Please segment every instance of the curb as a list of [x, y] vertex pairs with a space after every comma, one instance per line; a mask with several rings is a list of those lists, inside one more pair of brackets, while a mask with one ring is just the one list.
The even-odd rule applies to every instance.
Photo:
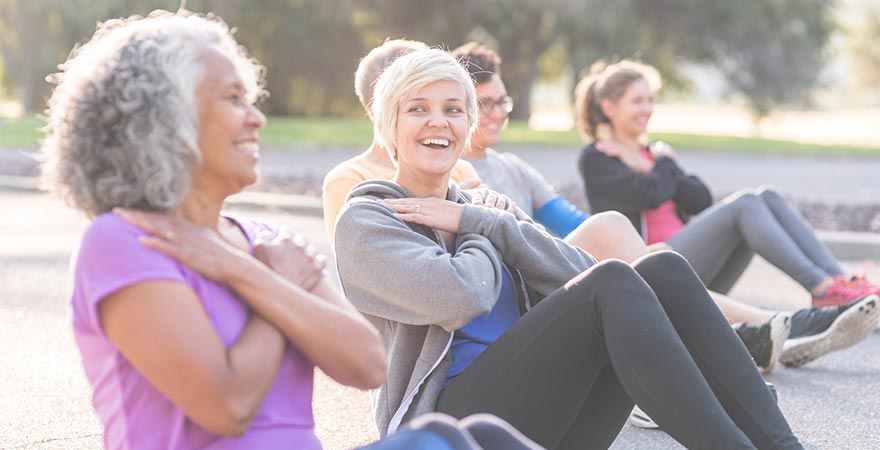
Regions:
[[[323, 208], [321, 198], [299, 195], [246, 191], [230, 197], [225, 206], [246, 211], [270, 213], [283, 213], [313, 217], [323, 217]], [[880, 233], [837, 231], [829, 231], [819, 230], [817, 233], [821, 241], [825, 243], [836, 258], [845, 261], [880, 260]], [[26, 177], [4, 176], [0, 175], [0, 190], [5, 191], [34, 192], [40, 192], [38, 180], [32, 177]]]
[[245, 191], [229, 197], [226, 202], [227, 207], [249, 211], [274, 212], [281, 212], [296, 215], [302, 215], [314, 217], [323, 217], [323, 209], [322, 200], [317, 197], [299, 195]]

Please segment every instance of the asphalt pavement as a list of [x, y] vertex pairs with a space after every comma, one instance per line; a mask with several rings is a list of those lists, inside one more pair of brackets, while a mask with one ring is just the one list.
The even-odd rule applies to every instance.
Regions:
[[[88, 221], [49, 196], [32, 193], [0, 190], [0, 201], [7, 213], [0, 216], [0, 356], [0, 449], [25, 448], [54, 449], [101, 449], [101, 425], [90, 405], [90, 392], [70, 328], [68, 259]], [[809, 449], [880, 449], [880, 380], [880, 331], [856, 346], [827, 356], [798, 369], [779, 368], [766, 378], [777, 385], [781, 407], [795, 431]], [[318, 434], [328, 450], [353, 448], [375, 438], [368, 393], [343, 387], [318, 373], [314, 408]], [[808, 305], [808, 293], [762, 260], [756, 260], [732, 293], [736, 297], [767, 308], [791, 309]], [[273, 219], [301, 233], [329, 256], [329, 250], [320, 217], [293, 214], [271, 209], [241, 213]], [[665, 449], [682, 448], [663, 432], [637, 429], [627, 425], [611, 448], [616, 449]], [[872, 278], [880, 280], [880, 269], [873, 269]], [[855, 262], [844, 262], [847, 269], [855, 269]]]
[[[716, 193], [728, 193], [743, 188], [771, 184], [793, 198], [851, 203], [880, 203], [880, 157], [821, 155], [812, 156], [790, 155], [764, 155], [751, 153], [688, 151], [680, 151], [677, 156], [682, 166], [689, 172], [699, 174]], [[330, 149], [318, 151], [261, 151], [261, 170], [267, 174], [324, 174], [340, 162], [357, 154], [363, 149]], [[554, 184], [580, 183], [577, 161], [579, 148], [502, 147], [497, 150], [518, 154]]]

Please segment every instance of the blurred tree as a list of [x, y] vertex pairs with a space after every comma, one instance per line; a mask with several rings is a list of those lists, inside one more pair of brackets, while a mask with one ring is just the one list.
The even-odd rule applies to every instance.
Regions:
[[724, 0], [638, 0], [635, 10], [639, 21], [645, 23], [651, 40], [670, 46], [673, 52], [686, 59], [713, 64], [720, 71], [731, 86], [746, 97], [757, 120], [767, 115], [774, 106], [781, 103], [803, 102], [807, 100], [810, 89], [817, 84], [820, 71], [826, 60], [826, 47], [832, 30], [831, 11], [834, 0], [743, 0], [735, 2]]
[[880, 84], [880, 4], [872, 5], [866, 2], [859, 7], [859, 19], [851, 28], [847, 30], [848, 46], [852, 55], [853, 67], [860, 85], [876, 89]]
[[42, 109], [51, 87], [45, 80], [47, 75], [57, 70], [57, 65], [64, 61], [76, 42], [81, 42], [94, 32], [96, 23], [109, 17], [127, 16], [136, 13], [145, 13], [157, 7], [168, 7], [178, 5], [179, 1], [133, 0], [123, 3], [111, 0], [0, 0], [0, 53], [4, 61], [3, 69], [5, 73], [2, 78], [8, 85], [7, 90], [18, 95], [26, 112], [36, 112]]
[[[504, 61], [504, 78], [516, 103], [513, 118], [529, 118], [531, 87], [542, 71], [559, 73], [566, 66], [577, 73], [597, 59], [638, 56], [659, 68], [668, 80], [676, 81], [676, 69], [683, 60], [714, 63], [736, 89], [746, 94], [758, 115], [765, 114], [776, 103], [798, 100], [816, 82], [831, 24], [826, 15], [832, 0], [621, 0], [613, 2], [598, 0], [450, 0], [443, 2], [420, 0], [262, 0], [256, 3], [234, 0], [188, 0], [186, 7], [194, 11], [213, 11], [238, 29], [237, 37], [267, 68], [267, 81], [272, 95], [263, 108], [270, 114], [321, 115], [361, 114], [351, 84], [358, 59], [386, 37], [404, 37], [452, 48], [474, 37], [496, 48]], [[20, 96], [29, 112], [39, 110], [50, 86], [43, 80], [67, 54], [72, 46], [92, 34], [96, 22], [107, 18], [146, 13], [155, 8], [177, 10], [181, 0], [0, 0], [0, 56], [7, 90]], [[873, 41], [865, 39], [866, 53], [877, 48]]]
[[288, 114], [314, 116], [353, 114], [361, 109], [353, 93], [353, 75], [359, 58], [364, 52], [360, 36], [351, 19], [358, 3], [353, 0], [266, 0], [256, 4], [240, 4], [238, 12], [239, 40], [266, 66], [268, 87], [271, 93], [265, 108], [272, 114]]
[[4, 68], [10, 72], [3, 78], [11, 84], [10, 90], [19, 95], [26, 111], [33, 112], [42, 107], [42, 98], [47, 90], [43, 81], [47, 66], [51, 65], [52, 60], [45, 55], [52, 50], [48, 46], [54, 43], [44, 40], [48, 26], [48, 13], [53, 5], [49, 2], [33, 2], [17, 0], [0, 0], [0, 35], [0, 49], [4, 62]]

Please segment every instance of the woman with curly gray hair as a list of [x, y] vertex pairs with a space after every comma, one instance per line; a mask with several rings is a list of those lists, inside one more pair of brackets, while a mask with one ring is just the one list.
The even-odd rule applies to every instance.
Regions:
[[85, 371], [94, 391], [93, 404], [104, 425], [106, 448], [321, 448], [314, 431], [311, 403], [314, 365], [343, 384], [366, 389], [378, 386], [384, 378], [384, 353], [378, 334], [323, 277], [324, 262], [286, 231], [267, 224], [220, 214], [224, 199], [257, 180], [258, 134], [266, 119], [253, 104], [262, 92], [261, 69], [233, 39], [227, 26], [219, 20], [184, 12], [157, 12], [148, 16], [106, 21], [88, 42], [75, 49], [54, 80], [58, 83], [50, 100], [48, 132], [44, 145], [46, 184], [92, 219], [74, 261], [73, 324]]
[[[342, 384], [364, 389], [375, 388], [384, 381], [385, 356], [378, 333], [323, 276], [324, 260], [286, 230], [268, 224], [220, 214], [224, 199], [257, 180], [258, 134], [266, 119], [253, 105], [262, 92], [261, 67], [247, 57], [223, 22], [189, 13], [157, 11], [148, 16], [106, 21], [88, 42], [74, 50], [55, 80], [58, 84], [50, 100], [48, 133], [44, 146], [46, 185], [92, 219], [74, 261], [73, 323], [85, 370], [94, 390], [93, 404], [104, 425], [105, 448], [183, 449], [322, 448], [315, 434], [311, 403], [315, 365]], [[498, 418], [477, 415], [462, 421], [437, 415], [424, 418], [403, 432], [369, 447], [374, 450], [441, 448], [454, 450], [475, 448], [532, 449], [539, 448]]]

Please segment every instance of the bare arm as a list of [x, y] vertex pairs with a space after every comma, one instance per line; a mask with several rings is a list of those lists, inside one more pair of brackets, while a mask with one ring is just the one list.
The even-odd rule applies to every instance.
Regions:
[[221, 435], [236, 436], [245, 432], [276, 377], [284, 349], [284, 338], [272, 325], [256, 315], [250, 317], [238, 340], [227, 349], [221, 340], [195, 294], [187, 285], [168, 281], [154, 281], [137, 284], [120, 290], [99, 302], [99, 318], [108, 337], [139, 372], [191, 419], [208, 430]]
[[324, 277], [308, 291], [283, 276], [288, 264], [292, 261], [291, 252], [286, 244], [280, 243], [270, 248], [263, 247], [257, 252], [264, 264], [252, 264], [245, 270], [239, 271], [229, 276], [230, 285], [250, 303], [252, 307], [275, 324], [291, 342], [325, 373], [340, 383], [362, 389], [376, 388], [384, 382], [386, 368], [384, 348], [378, 333]]
[[[323, 263], [287, 234], [254, 247], [258, 260], [243, 252], [232, 249], [214, 232], [182, 220], [161, 215], [127, 211], [123, 217], [155, 235], [143, 243], [178, 260], [209, 278], [225, 282], [248, 302], [255, 310], [278, 328], [291, 343], [323, 371], [341, 383], [364, 389], [379, 387], [384, 380], [385, 370], [385, 356], [382, 343], [377, 331], [338, 293], [320, 273]], [[173, 243], [160, 236], [171, 229], [175, 238]]]

